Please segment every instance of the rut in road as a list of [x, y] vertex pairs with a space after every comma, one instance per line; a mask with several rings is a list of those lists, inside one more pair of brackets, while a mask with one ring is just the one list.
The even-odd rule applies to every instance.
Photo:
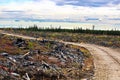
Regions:
[[[117, 59], [117, 58], [114, 57], [116, 56], [112, 57], [114, 56], [110, 55], [110, 53], [105, 50], [98, 47], [100, 50], [108, 54], [108, 57], [109, 55], [113, 60], [117, 61], [115, 62], [119, 64], [120, 67], [120, 58]], [[115, 53], [114, 52], [114, 54], [115, 54]], [[120, 57], [120, 54], [119, 55]]]
[[80, 44], [83, 46], [87, 48], [88, 50], [89, 48], [89, 50], [92, 54], [94, 58], [95, 72], [95, 76], [93, 80], [120, 80], [120, 53], [115, 51], [116, 50], [113, 50], [109, 48], [96, 45], [90, 44]]

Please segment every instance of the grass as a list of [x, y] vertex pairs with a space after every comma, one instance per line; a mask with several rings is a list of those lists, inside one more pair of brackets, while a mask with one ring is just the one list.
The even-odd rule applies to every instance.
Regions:
[[5, 52], [13, 54], [13, 53], [16, 54], [22, 53], [22, 50], [16, 47], [17, 46], [12, 46], [13, 44], [11, 39], [9, 39], [11, 38], [5, 35], [4, 35], [0, 37], [0, 52]]
[[[87, 33], [75, 32], [63, 31], [57, 32], [56, 30], [52, 31], [50, 30], [49, 32], [49, 29], [44, 30], [46, 31], [42, 30], [44, 31], [40, 30], [42, 31], [36, 30], [35, 32], [33, 29], [33, 32], [30, 28], [30, 30], [26, 29], [17, 29], [9, 30], [9, 29], [5, 31], [7, 31], [20, 34], [26, 35], [39, 38], [42, 38], [54, 40], [60, 40], [72, 42], [77, 42], [82, 43], [80, 42], [86, 43], [90, 43], [104, 46], [109, 47], [116, 48], [120, 48], [120, 34], [118, 35], [114, 35], [114, 30], [113, 32], [111, 35], [101, 34], [95, 34], [89, 33], [91, 34]], [[119, 30], [118, 33], [120, 32]]]
[[92, 56], [91, 55], [90, 53], [86, 48], [82, 47], [79, 49], [83, 52], [84, 56], [88, 58]]

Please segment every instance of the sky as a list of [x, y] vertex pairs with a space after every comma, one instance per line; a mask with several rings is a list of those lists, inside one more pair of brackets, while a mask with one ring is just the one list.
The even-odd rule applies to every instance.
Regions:
[[101, 22], [120, 24], [120, 0], [0, 0], [0, 20], [13, 20], [18, 21], [22, 20], [27, 21], [41, 21], [48, 22], [46, 21], [68, 22]]

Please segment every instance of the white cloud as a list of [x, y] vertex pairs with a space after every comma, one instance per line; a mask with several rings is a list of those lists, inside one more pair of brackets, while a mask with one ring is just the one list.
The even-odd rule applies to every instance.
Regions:
[[[0, 6], [0, 17], [7, 18], [16, 17], [14, 18], [19, 17], [27, 18], [42, 19], [65, 19], [76, 20], [80, 20], [84, 21], [86, 16], [89, 17], [96, 17], [102, 19], [100, 20], [104, 20], [105, 17], [106, 19], [106, 15], [108, 19], [108, 17], [115, 18], [120, 17], [120, 11], [119, 9], [120, 5], [114, 5], [110, 4], [105, 7], [88, 7], [82, 6], [66, 5], [61, 6], [55, 5], [57, 4], [53, 1], [49, 0], [39, 0], [36, 2], [25, 2], [21, 4], [14, 2], [9, 4], [3, 5]], [[11, 12], [7, 13], [1, 12], [4, 10], [10, 10], [8, 11], [12, 10], [16, 11], [18, 10], [25, 11], [20, 15], [19, 13], [15, 15], [10, 13], [13, 13]]]

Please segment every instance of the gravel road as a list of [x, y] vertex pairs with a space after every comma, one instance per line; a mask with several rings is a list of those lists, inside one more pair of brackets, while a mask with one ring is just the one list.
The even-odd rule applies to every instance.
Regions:
[[72, 44], [82, 46], [86, 48], [90, 51], [94, 58], [95, 72], [95, 76], [94, 74], [93, 80], [120, 80], [120, 52], [119, 52], [116, 50], [106, 47], [96, 45], [92, 44], [88, 44], [80, 43], [82, 44], [75, 43], [67, 42], [67, 44]]

